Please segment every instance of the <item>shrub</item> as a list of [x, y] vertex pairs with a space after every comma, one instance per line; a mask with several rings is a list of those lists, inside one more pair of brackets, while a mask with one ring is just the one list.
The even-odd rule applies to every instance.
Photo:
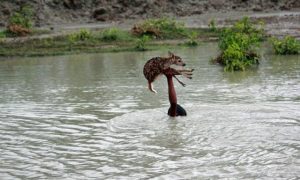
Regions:
[[8, 35], [15, 36], [25, 36], [31, 33], [32, 24], [33, 11], [31, 7], [27, 6], [22, 6], [19, 10], [12, 15], [9, 20], [9, 24], [7, 28], [7, 31]]
[[77, 35], [77, 39], [78, 39], [82, 41], [89, 40], [93, 38], [93, 36], [90, 30], [85, 29], [81, 29]]
[[115, 41], [130, 40], [130, 35], [126, 32], [116, 28], [111, 28], [107, 29], [103, 31], [102, 32], [100, 36], [100, 39], [104, 41]]
[[140, 51], [144, 51], [146, 50], [146, 46], [145, 48], [147, 42], [152, 38], [148, 37], [150, 36], [144, 35], [143, 36], [137, 39], [135, 49]]
[[246, 68], [247, 67], [258, 63], [258, 55], [255, 54], [257, 53], [245, 52], [243, 51], [237, 43], [234, 43], [228, 47], [224, 52], [222, 57], [225, 62], [226, 65], [224, 70], [227, 71], [236, 71], [240, 70], [244, 71]]
[[300, 52], [300, 41], [296, 40], [294, 37], [288, 36], [286, 36], [282, 39], [281, 40], [273, 37], [271, 40], [272, 44], [276, 54], [284, 55], [291, 54], [299, 54]]
[[93, 36], [91, 32], [92, 31], [90, 31], [86, 29], [82, 29], [78, 32], [76, 32], [69, 35], [68, 39], [72, 42], [80, 41], [84, 41], [89, 40], [93, 38]]
[[188, 46], [198, 46], [198, 44], [197, 39], [199, 34], [195, 31], [192, 31], [191, 33], [187, 35], [189, 39], [188, 40], [185, 44]]
[[219, 47], [222, 51], [228, 48], [228, 46], [235, 42], [240, 46], [242, 50], [246, 50], [246, 51], [255, 46], [259, 45], [264, 36], [264, 32], [263, 28], [256, 28], [254, 24], [249, 21], [249, 18], [246, 17], [241, 20], [237, 22], [234, 26], [230, 28], [225, 28], [220, 34], [219, 39]]
[[22, 26], [24, 28], [28, 28], [28, 29], [32, 28], [32, 24], [33, 12], [32, 8], [29, 6], [22, 6], [19, 10], [12, 15], [9, 20], [9, 24], [11, 25], [13, 24]]
[[167, 18], [162, 18], [158, 19], [149, 19], [145, 21], [142, 23], [135, 25], [132, 29], [132, 33], [137, 36], [141, 36], [145, 35], [152, 36], [154, 37], [163, 39], [164, 38], [172, 38], [185, 37], [186, 35], [186, 28], [184, 27], [184, 23], [180, 23], [175, 21], [175, 20]]
[[225, 28], [220, 34], [219, 39], [219, 47], [222, 51], [220, 55], [213, 61], [222, 65], [225, 66], [224, 69], [226, 71], [237, 71], [241, 70], [244, 71], [248, 67], [252, 65], [259, 64], [258, 60], [260, 56], [255, 52], [255, 48], [259, 46], [261, 41], [264, 36], [264, 32], [262, 27], [258, 28], [255, 27], [256, 24], [251, 23], [247, 17], [246, 17], [234, 24], [234, 26], [229, 28]]

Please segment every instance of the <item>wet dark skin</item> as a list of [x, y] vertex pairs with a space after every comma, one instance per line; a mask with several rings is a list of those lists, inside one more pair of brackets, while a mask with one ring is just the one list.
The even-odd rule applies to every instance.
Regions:
[[185, 86], [185, 84], [184, 84], [176, 78], [175, 75], [178, 75], [178, 72], [173, 69], [169, 68], [168, 69], [164, 71], [164, 75], [167, 77], [168, 85], [168, 91], [169, 97], [170, 107], [168, 111], [168, 115], [172, 117], [179, 116], [186, 116], [186, 112], [181, 106], [177, 104], [177, 100], [176, 93], [173, 82], [173, 79], [172, 79], [174, 76], [178, 81], [178, 82]]

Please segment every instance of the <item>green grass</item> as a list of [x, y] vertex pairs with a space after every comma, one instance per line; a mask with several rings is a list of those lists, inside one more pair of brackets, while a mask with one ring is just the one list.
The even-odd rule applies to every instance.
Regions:
[[187, 30], [184, 24], [176, 21], [174, 19], [166, 18], [162, 18], [158, 19], [149, 19], [139, 24], [135, 25], [132, 29], [133, 34], [137, 36], [141, 36], [146, 35], [161, 39], [170, 39], [186, 37], [187, 33]]
[[[199, 38], [205, 40], [209, 39], [209, 37], [217, 37], [217, 33], [211, 32], [207, 29], [184, 29], [190, 36], [185, 35], [178, 38], [178, 36], [164, 39], [164, 40], [152, 38], [151, 36], [135, 36], [130, 33], [132, 32], [114, 28], [110, 28], [99, 31], [91, 31], [86, 29], [82, 29], [66, 35], [44, 38], [39, 38], [31, 39], [33, 38], [24, 39], [20, 42], [16, 41], [5, 40], [5, 37], [9, 37], [6, 31], [0, 32], [1, 39], [0, 42], [0, 56], [36, 56], [51, 55], [70, 54], [82, 52], [105, 52], [128, 51], [136, 51], [157, 49], [162, 46], [176, 45], [181, 44], [187, 45], [186, 42], [188, 42], [188, 46], [193, 46], [198, 42]], [[48, 33], [51, 31], [44, 30], [39, 31], [33, 31], [33, 34], [41, 34]], [[163, 41], [168, 39], [177, 39], [174, 41]]]
[[295, 38], [290, 36], [286, 36], [282, 39], [278, 39], [274, 37], [270, 39], [273, 46], [273, 48], [276, 54], [283, 55], [295, 54], [299, 54], [300, 52], [300, 41], [295, 39]]
[[93, 39], [93, 36], [90, 30], [85, 29], [81, 29], [80, 31], [70, 34], [68, 37], [69, 42], [74, 43], [80, 41], [85, 41]]
[[4, 31], [0, 31], [0, 39], [8, 37], [7, 36], [7, 34], [5, 30]]
[[100, 34], [100, 40], [107, 41], [105, 42], [120, 41], [128, 41], [132, 40], [132, 38], [128, 31], [121, 30], [117, 28], [110, 28], [108, 29], [103, 30]]
[[[100, 41], [98, 42], [86, 41], [78, 42], [75, 44], [73, 44], [71, 48], [68, 46], [67, 37], [58, 37], [56, 38], [49, 38], [41, 40], [32, 40], [27, 42], [21, 43], [11, 43], [7, 44], [0, 41], [0, 56], [10, 57], [11, 56], [43, 56], [64, 55], [82, 53], [95, 53], [110, 52], [133, 51], [139, 51], [139, 49], [136, 49], [136, 42], [125, 42], [109, 43]], [[174, 46], [174, 44], [163, 44], [153, 41], [147, 43], [147, 50], [156, 50], [160, 49], [164, 47]]]
[[135, 49], [139, 51], [143, 51], [147, 50], [146, 47], [146, 43], [150, 41], [151, 39], [152, 38], [146, 35], [143, 35], [143, 36], [137, 39], [136, 42]]

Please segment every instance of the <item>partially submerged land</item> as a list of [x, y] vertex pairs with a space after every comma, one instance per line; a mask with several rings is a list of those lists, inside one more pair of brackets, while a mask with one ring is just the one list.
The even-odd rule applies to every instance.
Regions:
[[217, 38], [218, 34], [215, 29], [207, 28], [187, 28], [184, 23], [178, 22], [173, 19], [167, 18], [162, 18], [158, 19], [149, 19], [134, 25], [129, 29], [125, 28], [110, 27], [98, 29], [85, 27], [85, 28], [78, 27], [78, 28], [66, 31], [62, 30], [47, 30], [35, 29], [23, 31], [20, 27], [20, 32], [11, 32], [12, 27], [2, 31], [2, 36], [0, 52], [0, 56], [34, 56], [55, 55], [79, 53], [86, 52], [86, 53], [93, 52], [137, 51], [146, 50], [157, 49], [158, 46], [181, 45], [194, 46], [198, 44], [198, 40], [212, 40]]
[[[65, 28], [57, 26], [38, 28], [33, 27], [31, 19], [32, 15], [30, 8], [24, 7], [11, 16], [8, 27], [0, 32], [0, 56], [42, 56], [81, 53], [115, 52], [122, 51], [137, 51], [154, 50], [163, 47], [178, 46], [197, 46], [200, 42], [207, 41], [219, 41], [220, 55], [211, 62], [214, 62], [223, 65], [225, 71], [245, 70], [245, 68], [259, 63], [259, 55], [255, 51], [261, 42], [273, 36], [270, 41], [273, 45], [275, 54], [298, 54], [300, 51], [300, 42], [294, 38], [299, 38], [300, 34], [300, 13], [295, 12], [266, 14], [246, 14], [250, 17], [241, 17], [234, 13], [222, 14], [222, 16], [218, 16], [214, 14], [209, 15], [184, 17], [177, 20], [169, 18], [148, 19], [139, 21], [124, 21], [117, 24], [88, 24], [65, 27]], [[284, 40], [277, 39], [279, 37]]]
[[[25, 37], [16, 37], [6, 36], [3, 31], [0, 34], [0, 56], [36, 56], [53, 55], [70, 54], [82, 52], [100, 52], [138, 50], [135, 48], [141, 36], [135, 36], [131, 30], [134, 26], [134, 22], [130, 20], [128, 22], [114, 23], [82, 24], [84, 25], [55, 26], [38, 28], [34, 28], [31, 34]], [[233, 16], [233, 15], [221, 17], [213, 13], [210, 20], [205, 14], [203, 19], [196, 16], [180, 18], [175, 21], [181, 23], [184, 32], [180, 35], [176, 34], [173, 38], [173, 34], [163, 37], [154, 37], [145, 42], [147, 49], [154, 49], [158, 46], [181, 45], [185, 44], [189, 41], [195, 41], [199, 42], [206, 41], [216, 41], [218, 37], [218, 32], [214, 29], [220, 29], [231, 25], [242, 17]], [[266, 14], [254, 16], [249, 14], [250, 20], [256, 22], [264, 22], [265, 33], [269, 36], [278, 36], [291, 35], [297, 38], [300, 38], [300, 25], [294, 22], [300, 22], [300, 13], [275, 14], [268, 16]], [[70, 39], [71, 35], [85, 33], [88, 37], [83, 37], [83, 39]], [[115, 38], [105, 40], [104, 33], [112, 29], [111, 35], [116, 37]], [[145, 21], [139, 20], [140, 23]], [[280, 23], [283, 26], [280, 28]]]

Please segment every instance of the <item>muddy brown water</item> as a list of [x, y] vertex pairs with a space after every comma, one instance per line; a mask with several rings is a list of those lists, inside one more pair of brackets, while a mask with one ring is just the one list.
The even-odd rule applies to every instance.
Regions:
[[146, 89], [146, 82], [142, 74], [142, 67], [147, 60], [154, 56], [167, 54], [168, 48], [157, 51], [112, 53], [30, 58], [2, 58], [0, 62], [0, 173], [1, 179], [196, 179], [218, 179], [222, 178], [235, 179], [299, 179], [300, 169], [300, 56], [276, 56], [266, 50], [262, 50], [262, 60], [259, 67], [245, 72], [224, 73], [221, 67], [208, 63], [209, 59], [217, 54], [217, 43], [207, 43], [195, 48], [185, 48], [179, 47], [172, 50], [186, 60], [187, 65], [196, 69], [192, 80], [180, 78], [188, 85], [184, 88], [175, 82], [179, 102], [187, 111], [188, 117], [169, 118], [166, 114], [169, 105], [165, 77], [161, 77], [154, 85], [159, 94], [154, 94]]

